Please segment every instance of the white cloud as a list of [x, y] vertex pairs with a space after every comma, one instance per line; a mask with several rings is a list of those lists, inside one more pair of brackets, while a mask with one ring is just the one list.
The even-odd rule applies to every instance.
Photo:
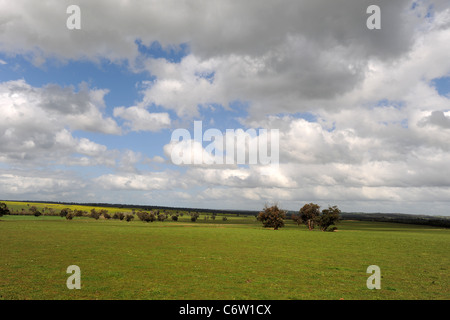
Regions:
[[139, 191], [162, 190], [170, 190], [176, 188], [182, 188], [187, 186], [182, 182], [177, 181], [177, 174], [173, 172], [150, 172], [152, 173], [138, 174], [108, 174], [97, 177], [93, 180], [98, 186], [108, 190], [135, 190]]
[[149, 113], [146, 109], [139, 107], [133, 106], [128, 108], [120, 107], [114, 108], [114, 113], [113, 113], [115, 117], [125, 119], [126, 121], [125, 125], [133, 131], [159, 131], [162, 129], [170, 127], [171, 123], [170, 117], [168, 113]]
[[[297, 209], [302, 201], [331, 202], [344, 205], [343, 209], [421, 210], [433, 202], [442, 214], [449, 199], [450, 181], [445, 174], [450, 160], [449, 97], [441, 96], [431, 84], [432, 79], [450, 76], [450, 12], [447, 1], [419, 1], [412, 9], [412, 1], [379, 1], [382, 11], [382, 30], [373, 33], [365, 28], [366, 8], [372, 1], [290, 1], [263, 4], [259, 1], [226, 2], [206, 1], [147, 1], [136, 6], [120, 1], [81, 1], [82, 30], [70, 31], [65, 28], [65, 3], [55, 1], [44, 7], [35, 1], [17, 1], [12, 3], [0, 0], [2, 26], [0, 30], [0, 52], [11, 55], [23, 55], [37, 64], [44, 64], [49, 57], [66, 61], [71, 59], [108, 60], [119, 63], [126, 62], [134, 72], [146, 71], [154, 78], [144, 83], [141, 100], [130, 107], [116, 107], [113, 114], [131, 131], [159, 131], [172, 126], [179, 119], [171, 119], [169, 111], [185, 121], [202, 116], [206, 106], [218, 104], [231, 109], [230, 101], [248, 102], [248, 117], [239, 120], [247, 128], [280, 129], [280, 167], [263, 176], [264, 167], [212, 166], [181, 167], [179, 171], [140, 172], [135, 165], [143, 160], [163, 167], [169, 163], [159, 156], [148, 159], [137, 150], [119, 153], [88, 139], [74, 137], [73, 130], [118, 134], [122, 132], [114, 119], [105, 115], [104, 97], [109, 91], [81, 85], [79, 89], [54, 85], [36, 88], [22, 80], [0, 83], [0, 161], [4, 163], [34, 163], [33, 159], [59, 159], [66, 164], [114, 166], [118, 172], [103, 174], [93, 181], [108, 191], [132, 192], [142, 191], [164, 199], [168, 193], [203, 206], [260, 207], [262, 202], [276, 200]], [[138, 51], [137, 38], [144, 46], [158, 40], [163, 46], [187, 43], [191, 51], [178, 63], [152, 57]], [[203, 147], [195, 142], [182, 144], [183, 149], [207, 156]], [[25, 191], [33, 189], [15, 174], [3, 178], [14, 191], [13, 179], [17, 177]], [[51, 181], [37, 179], [38, 184], [49, 190], [58, 186]], [[167, 143], [162, 150], [169, 159], [175, 143]], [[169, 112], [151, 112], [155, 106]], [[306, 121], [303, 113], [308, 113], [314, 120]]]
[[102, 99], [104, 92], [88, 91], [84, 88], [77, 94], [70, 89], [57, 86], [49, 86], [41, 88], [32, 87], [23, 80], [18, 80], [0, 83], [0, 107], [3, 115], [0, 119], [0, 150], [3, 161], [16, 165], [24, 165], [24, 162], [16, 162], [17, 160], [44, 163], [50, 161], [50, 163], [63, 163], [75, 153], [93, 158], [96, 163], [110, 164], [107, 154], [111, 155], [106, 146], [101, 145], [84, 138], [75, 138], [69, 130], [84, 130], [91, 129], [98, 132], [111, 133], [119, 133], [120, 129], [111, 118], [104, 118], [97, 103]]

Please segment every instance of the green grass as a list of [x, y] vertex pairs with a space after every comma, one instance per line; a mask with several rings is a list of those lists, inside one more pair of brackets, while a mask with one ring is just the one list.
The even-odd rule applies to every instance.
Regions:
[[[243, 299], [450, 299], [449, 256], [450, 230], [423, 226], [368, 222], [345, 221], [340, 224], [338, 232], [307, 231], [305, 227], [287, 223], [286, 227], [279, 230], [265, 229], [252, 217], [234, 217], [223, 223], [220, 215], [214, 220], [205, 221], [202, 216], [193, 224], [186, 215], [177, 222], [172, 221], [145, 223], [137, 219], [132, 222], [75, 217], [72, 221], [52, 216], [2, 216], [0, 220], [0, 299]], [[381, 268], [381, 290], [370, 290], [366, 288], [367, 267], [374, 264]], [[69, 265], [78, 265], [81, 269], [81, 290], [69, 290], [66, 286], [67, 275], [66, 270]]]

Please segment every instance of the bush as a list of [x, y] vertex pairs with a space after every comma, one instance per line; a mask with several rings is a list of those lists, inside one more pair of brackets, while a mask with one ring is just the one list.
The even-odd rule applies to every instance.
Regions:
[[101, 215], [101, 212], [95, 210], [95, 208], [91, 210], [90, 217], [96, 219], [94, 220], [98, 220]]
[[72, 220], [74, 216], [74, 213], [71, 211], [69, 212], [65, 215], [66, 220], [67, 219], [68, 220]]
[[152, 222], [156, 220], [154, 213], [149, 213], [142, 211], [140, 211], [136, 214], [140, 220], [144, 222]]
[[75, 209], [74, 212], [73, 210], [75, 216], [78, 217], [82, 217], [84, 213], [84, 211]]
[[107, 213], [104, 213], [103, 215], [105, 219], [109, 220], [110, 218], [111, 220], [111, 216]]
[[178, 215], [174, 215], [171, 217], [173, 221], [178, 221]]
[[196, 222], [199, 216], [199, 213], [197, 212], [193, 213], [190, 213], [191, 217], [191, 221], [194, 222]]
[[134, 216], [131, 214], [127, 214], [125, 218], [127, 222], [129, 222], [134, 219]]
[[64, 208], [60, 210], [60, 217], [67, 217], [68, 214], [72, 212], [72, 210], [68, 208]]
[[226, 216], [225, 215], [222, 219], [223, 221], [227, 221], [228, 220]]
[[122, 220], [126, 217], [125, 216], [122, 212], [116, 212], [115, 214], [114, 212], [113, 219], [117, 219]]
[[149, 222], [154, 222], [156, 219], [156, 217], [154, 213], [152, 212], [150, 212], [146, 218], [146, 220], [144, 221]]

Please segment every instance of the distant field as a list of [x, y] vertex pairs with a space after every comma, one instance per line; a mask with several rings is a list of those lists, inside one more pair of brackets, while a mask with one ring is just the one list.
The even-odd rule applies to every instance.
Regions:
[[[197, 222], [190, 222], [186, 215], [176, 222], [172, 221], [145, 223], [136, 219], [130, 222], [115, 220], [96, 220], [86, 217], [77, 217], [70, 221], [57, 216], [32, 216], [12, 215], [0, 217], [0, 299], [230, 299], [450, 299], [449, 252], [450, 230], [431, 227], [374, 222], [342, 221], [337, 232], [306, 231], [305, 226], [297, 226], [290, 221], [281, 230], [264, 229], [254, 217], [231, 217], [225, 222], [219, 216], [213, 221], [200, 216]], [[379, 265], [382, 277], [380, 290], [370, 290], [365, 286], [368, 275], [365, 271], [369, 265]], [[70, 265], [78, 265], [81, 269], [81, 290], [68, 290], [66, 268]]]

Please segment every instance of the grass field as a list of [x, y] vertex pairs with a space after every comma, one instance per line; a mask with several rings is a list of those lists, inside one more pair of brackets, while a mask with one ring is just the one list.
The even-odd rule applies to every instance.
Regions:
[[[344, 221], [340, 223], [338, 232], [307, 231], [305, 226], [297, 226], [290, 221], [280, 230], [265, 229], [252, 217], [235, 217], [223, 222], [219, 217], [214, 221], [200, 218], [194, 223], [184, 217], [179, 221], [145, 223], [136, 219], [130, 222], [115, 220], [96, 220], [86, 217], [77, 217], [70, 221], [56, 216], [35, 216], [12, 215], [0, 217], [0, 299], [202, 299], [386, 299], [450, 299], [449, 255], [450, 230], [423, 226], [370, 222]], [[66, 270], [69, 265], [78, 265], [81, 270], [81, 290], [69, 290], [66, 286], [67, 275]], [[365, 284], [369, 275], [365, 272], [369, 265], [379, 265], [382, 277], [380, 290], [369, 290]]]

